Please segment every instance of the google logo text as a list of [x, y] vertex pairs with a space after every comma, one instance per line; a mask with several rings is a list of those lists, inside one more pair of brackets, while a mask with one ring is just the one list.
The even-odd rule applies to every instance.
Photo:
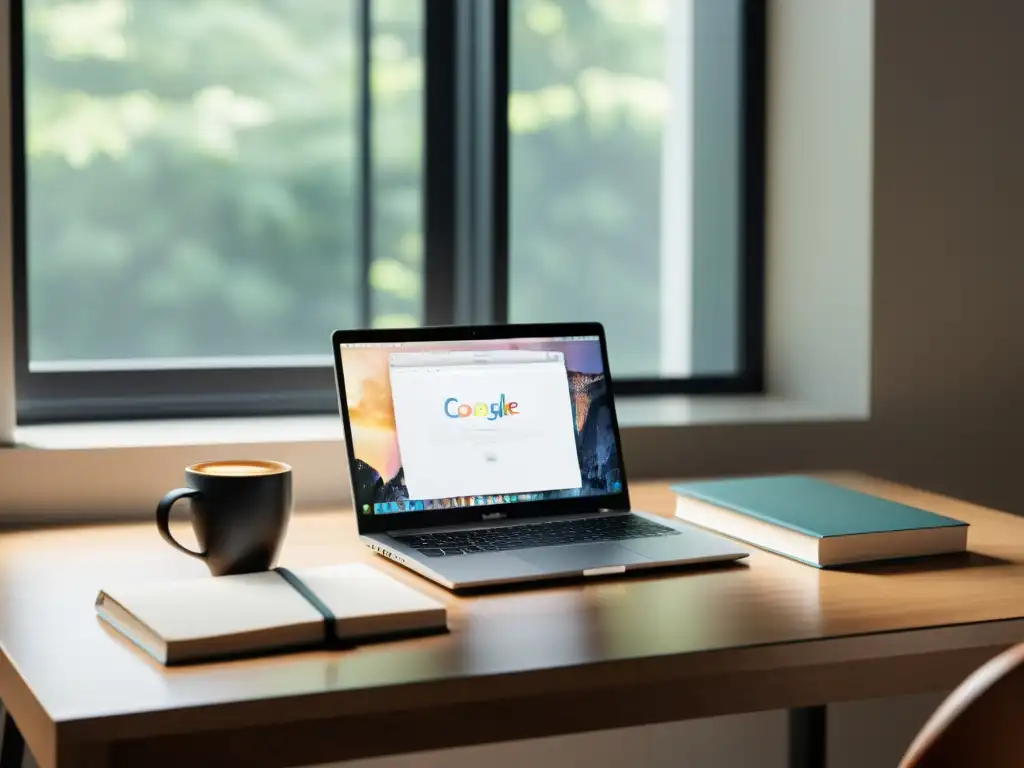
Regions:
[[508, 401], [503, 392], [497, 402], [490, 403], [478, 402], [474, 404], [460, 403], [456, 397], [448, 397], [444, 402], [444, 412], [450, 418], [483, 417], [490, 421], [511, 416], [519, 415], [519, 405], [517, 401]]

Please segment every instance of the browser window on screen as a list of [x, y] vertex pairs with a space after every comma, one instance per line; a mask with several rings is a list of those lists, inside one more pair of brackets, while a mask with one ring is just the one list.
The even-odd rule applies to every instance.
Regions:
[[556, 351], [494, 350], [474, 351], [392, 353], [389, 357], [389, 372], [397, 437], [410, 498], [438, 498], [546, 491], [556, 489], [579, 489], [582, 484], [564, 355]]

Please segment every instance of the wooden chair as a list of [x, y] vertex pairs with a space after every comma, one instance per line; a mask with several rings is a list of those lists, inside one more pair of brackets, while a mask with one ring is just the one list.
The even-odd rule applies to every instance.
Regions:
[[1024, 766], [1024, 644], [1020, 644], [995, 657], [971, 674], [936, 710], [919, 733], [900, 763], [900, 768], [950, 768], [963, 766], [971, 768], [1007, 768]]

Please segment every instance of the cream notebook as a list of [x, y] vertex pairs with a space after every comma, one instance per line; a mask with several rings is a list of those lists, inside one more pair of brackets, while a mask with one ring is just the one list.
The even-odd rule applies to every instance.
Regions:
[[219, 657], [303, 647], [326, 646], [333, 642], [377, 639], [446, 629], [447, 615], [443, 604], [361, 562], [316, 568], [294, 570], [294, 574], [310, 594], [306, 596], [277, 571], [157, 584], [118, 586], [100, 591], [95, 604], [99, 616], [158, 661], [168, 665]]

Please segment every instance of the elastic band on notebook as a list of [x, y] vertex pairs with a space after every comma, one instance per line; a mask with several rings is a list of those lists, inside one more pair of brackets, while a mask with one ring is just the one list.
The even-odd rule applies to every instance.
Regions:
[[277, 567], [275, 571], [312, 606], [323, 616], [325, 638], [328, 644], [333, 646], [339, 644], [339, 639], [336, 633], [336, 618], [329, 608], [303, 581], [287, 568]]

